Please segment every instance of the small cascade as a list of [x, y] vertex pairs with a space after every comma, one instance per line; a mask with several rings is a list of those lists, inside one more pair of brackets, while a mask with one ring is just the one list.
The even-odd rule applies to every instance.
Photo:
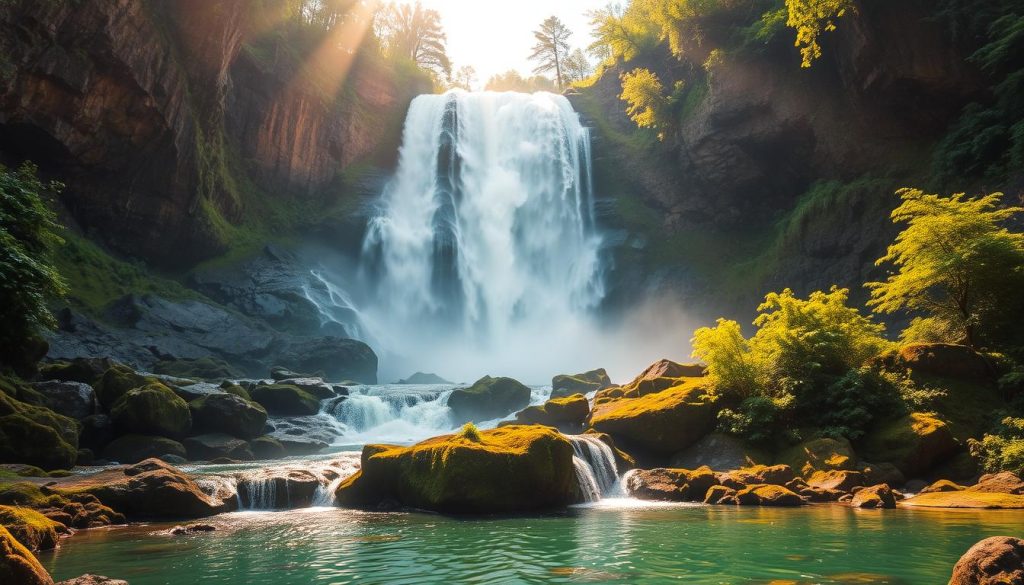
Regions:
[[334, 507], [336, 503], [336, 493], [341, 484], [346, 478], [345, 476], [339, 476], [327, 483], [321, 483], [314, 494], [312, 505], [314, 507]]
[[[236, 496], [239, 510], [264, 510], [285, 509], [290, 508], [290, 493], [288, 482], [278, 477], [245, 477], [238, 480]], [[278, 492], [279, 484], [283, 484], [283, 504], [279, 499]]]
[[368, 386], [352, 388], [348, 397], [325, 403], [323, 412], [336, 420], [346, 429], [341, 439], [347, 443], [357, 443], [389, 441], [401, 442], [422, 439], [452, 431], [452, 424], [447, 399], [452, 387], [447, 385], [411, 389], [398, 391], [392, 388]]
[[582, 494], [586, 502], [592, 502], [617, 493], [621, 490], [618, 472], [614, 454], [611, 448], [597, 437], [589, 435], [568, 436], [574, 448], [573, 463]]

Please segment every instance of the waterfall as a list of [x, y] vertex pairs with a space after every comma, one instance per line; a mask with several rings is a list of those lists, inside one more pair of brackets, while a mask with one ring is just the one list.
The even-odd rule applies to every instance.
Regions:
[[340, 439], [343, 444], [357, 444], [371, 442], [405, 442], [419, 440], [453, 431], [453, 425], [447, 403], [447, 399], [452, 389], [451, 385], [430, 385], [419, 388], [399, 389], [377, 386], [351, 387], [349, 396], [326, 405], [325, 413], [335, 418], [346, 429]]
[[383, 192], [364, 239], [360, 268], [366, 298], [360, 317], [372, 345], [395, 355], [409, 356], [459, 345], [445, 355], [453, 361], [473, 350], [482, 354], [497, 348], [536, 353], [537, 334], [589, 315], [604, 296], [600, 237], [595, 226], [590, 173], [590, 137], [566, 97], [547, 93], [455, 93], [419, 96], [412, 102], [405, 124], [397, 174]]
[[573, 464], [583, 497], [585, 502], [592, 502], [616, 493], [621, 490], [615, 457], [611, 448], [597, 437], [589, 435], [568, 436], [574, 448]]
[[[290, 507], [290, 495], [288, 491], [288, 482], [278, 477], [245, 477], [238, 480], [236, 496], [239, 510], [270, 510]], [[285, 491], [283, 507], [278, 501], [278, 483], [282, 483]]]

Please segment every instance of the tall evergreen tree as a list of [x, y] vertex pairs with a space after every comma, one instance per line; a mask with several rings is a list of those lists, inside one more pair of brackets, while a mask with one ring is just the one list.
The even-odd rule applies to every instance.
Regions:
[[556, 84], [560, 88], [564, 87], [565, 75], [565, 62], [570, 50], [568, 42], [571, 32], [557, 17], [551, 16], [544, 21], [538, 30], [534, 31], [534, 35], [537, 42], [533, 49], [530, 59], [538, 63], [533, 72], [537, 74], [554, 71]]

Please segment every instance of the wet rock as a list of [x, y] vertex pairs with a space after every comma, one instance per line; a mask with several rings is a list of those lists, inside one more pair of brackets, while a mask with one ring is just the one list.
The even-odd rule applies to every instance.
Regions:
[[185, 458], [187, 454], [185, 447], [175, 440], [164, 437], [132, 434], [127, 434], [109, 443], [103, 451], [103, 457], [109, 460], [128, 464], [140, 462], [152, 458], [160, 458], [165, 459], [169, 456]]
[[853, 496], [850, 505], [857, 508], [873, 508], [877, 509], [886, 508], [896, 508], [896, 499], [895, 495], [889, 486], [885, 484], [880, 484], [873, 486], [865, 487], [857, 491]]
[[279, 384], [295, 386], [322, 400], [335, 397], [336, 395], [331, 385], [325, 383], [322, 378], [314, 377], [312, 378], [290, 378], [279, 381]]
[[708, 466], [693, 470], [660, 468], [645, 470], [635, 470], [627, 475], [625, 487], [630, 496], [646, 500], [681, 501], [689, 501], [700, 502], [705, 501], [708, 490], [720, 484], [713, 471]]
[[286, 469], [284, 470], [265, 470], [253, 475], [246, 475], [237, 479], [238, 498], [243, 508], [270, 509], [288, 509], [309, 507], [313, 502], [316, 493], [321, 483], [320, 477], [305, 469]]
[[863, 486], [865, 482], [863, 474], [857, 471], [845, 470], [832, 470], [828, 471], [814, 471], [807, 480], [809, 486], [829, 490], [836, 490], [844, 492], [848, 492], [856, 487]]
[[356, 340], [329, 336], [290, 340], [285, 349], [278, 354], [277, 360], [289, 367], [305, 371], [323, 372], [323, 377], [332, 380], [353, 380], [366, 384], [376, 384], [377, 378], [378, 358], [371, 348], [364, 343]]
[[204, 432], [221, 432], [243, 439], [252, 439], [262, 435], [268, 416], [266, 409], [257, 402], [247, 400], [235, 395], [225, 393], [202, 397], [188, 403], [195, 429]]
[[200, 358], [189, 358], [161, 360], [153, 365], [152, 370], [156, 374], [173, 376], [186, 379], [213, 380], [223, 380], [243, 376], [242, 372], [232, 366], [223, 360], [211, 357], [202, 357]]
[[750, 505], [780, 507], [800, 506], [805, 504], [804, 498], [780, 485], [765, 485], [751, 485], [737, 491], [735, 498], [740, 505]]
[[959, 560], [954, 567], [949, 585], [1024, 585], [1024, 540], [1018, 538], [1003, 536], [997, 536], [982, 540], [970, 548]]
[[206, 533], [216, 531], [216, 527], [208, 524], [191, 524], [193, 525], [180, 526], [176, 526], [170, 530], [170, 534], [175, 535], [184, 535], [202, 533]]
[[95, 392], [92, 387], [85, 383], [58, 381], [47, 381], [33, 384], [33, 388], [43, 396], [44, 405], [59, 414], [76, 419], [82, 419], [97, 412], [98, 403]]
[[451, 408], [453, 416], [458, 422], [489, 420], [506, 416], [529, 405], [531, 392], [528, 387], [511, 378], [486, 376], [476, 381], [471, 387], [456, 389], [450, 394], [447, 405]]
[[177, 386], [174, 390], [177, 395], [187, 402], [190, 402], [206, 396], [226, 394], [226, 390], [219, 384], [215, 384], [206, 382], [198, 382]]
[[97, 575], [87, 574], [82, 576], [57, 583], [57, 585], [130, 585], [127, 581]]
[[[283, 458], [287, 455], [286, 448], [280, 441], [270, 436], [261, 436], [250, 441], [250, 447], [255, 459], [262, 460], [267, 460]], [[319, 449], [315, 449], [318, 451], [327, 446], [325, 445]]]
[[6, 527], [17, 541], [31, 551], [49, 550], [56, 547], [60, 533], [68, 532], [65, 525], [50, 519], [39, 512], [29, 508], [0, 505], [0, 526]]
[[719, 476], [721, 484], [737, 487], [748, 485], [768, 484], [782, 486], [795, 479], [796, 475], [789, 465], [757, 465], [730, 471]]
[[321, 401], [311, 394], [295, 386], [280, 384], [258, 386], [250, 391], [253, 400], [262, 405], [270, 415], [291, 416], [313, 415], [319, 412]]
[[705, 495], [704, 503], [709, 504], [737, 504], [736, 498], [737, 492], [735, 489], [721, 485], [717, 485], [710, 487]]
[[255, 458], [248, 443], [244, 440], [222, 433], [212, 433], [186, 438], [182, 443], [190, 459], [196, 461], [209, 461], [224, 457], [239, 461], [247, 461]]

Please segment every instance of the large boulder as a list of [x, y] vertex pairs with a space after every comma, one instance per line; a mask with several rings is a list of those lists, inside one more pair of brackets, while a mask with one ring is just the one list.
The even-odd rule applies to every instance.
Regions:
[[369, 346], [360, 341], [335, 337], [316, 337], [291, 342], [286, 349], [277, 358], [277, 362], [289, 368], [300, 371], [323, 372], [325, 377], [330, 380], [351, 380], [366, 384], [375, 384], [377, 380], [378, 357]]
[[75, 420], [55, 413], [47, 408], [22, 402], [0, 391], [0, 463], [26, 463], [47, 469], [67, 469], [73, 466], [77, 458], [79, 426]]
[[570, 396], [574, 394], [585, 394], [598, 391], [613, 386], [605, 369], [601, 368], [595, 370], [573, 375], [555, 375], [552, 380], [552, 387], [551, 398], [558, 398]]
[[866, 487], [857, 491], [850, 502], [851, 507], [873, 509], [880, 509], [884, 508], [889, 509], [896, 508], [896, 498], [894, 493], [888, 485], [884, 484], [877, 485]]
[[652, 380], [662, 378], [681, 378], [700, 377], [705, 375], [706, 370], [705, 366], [698, 364], [682, 364], [666, 359], [662, 359], [649, 366], [625, 387], [637, 386], [642, 380]]
[[279, 381], [279, 384], [295, 386], [307, 392], [320, 400], [331, 398], [337, 396], [331, 385], [327, 384], [321, 377], [299, 377], [297, 378], [290, 378]]
[[320, 407], [320, 401], [313, 395], [295, 386], [280, 384], [269, 384], [255, 387], [249, 392], [253, 399], [264, 407], [269, 414], [284, 416], [301, 416], [318, 414]]
[[808, 477], [806, 481], [809, 486], [816, 488], [828, 490], [837, 490], [845, 492], [850, 492], [853, 488], [866, 485], [863, 473], [851, 470], [829, 470], [827, 471], [815, 471]]
[[120, 437], [107, 444], [102, 453], [104, 458], [108, 460], [126, 464], [137, 463], [150, 458], [162, 458], [166, 456], [185, 458], [187, 454], [185, 447], [175, 440], [164, 437], [133, 434], [129, 434]]
[[780, 453], [775, 461], [788, 465], [798, 473], [806, 477], [817, 471], [844, 470], [850, 470], [855, 469], [856, 457], [852, 446], [847, 439], [819, 438], [803, 442], [787, 449]]
[[96, 413], [98, 405], [94, 389], [89, 384], [78, 382], [46, 381], [33, 384], [33, 388], [42, 395], [45, 406], [57, 413], [75, 419], [81, 419]]
[[670, 463], [672, 467], [679, 468], [693, 469], [703, 466], [707, 466], [715, 470], [723, 471], [756, 465], [769, 463], [770, 459], [766, 453], [737, 437], [722, 433], [710, 433], [686, 449], [672, 456]]
[[523, 410], [516, 413], [515, 424], [539, 424], [556, 427], [563, 431], [572, 434], [579, 433], [590, 412], [589, 402], [583, 394], [576, 394], [567, 397], [550, 399], [544, 405], [530, 406]]
[[248, 461], [254, 459], [254, 455], [248, 443], [244, 440], [222, 433], [211, 433], [184, 439], [182, 443], [186, 450], [189, 459], [197, 461], [208, 461], [220, 458], [225, 458]]
[[1013, 494], [1019, 495], [1024, 494], [1024, 481], [1017, 475], [1008, 471], [998, 473], [983, 475], [975, 485], [969, 487], [967, 491], [978, 492]]
[[41, 365], [39, 369], [38, 379], [44, 381], [64, 381], [84, 383], [91, 385], [97, 382], [106, 371], [115, 365], [113, 361], [107, 358], [83, 358], [79, 357], [68, 361], [59, 361]]
[[16, 540], [6, 528], [0, 525], [0, 583], [23, 585], [53, 585], [53, 580], [31, 552]]
[[737, 491], [735, 498], [738, 505], [748, 505], [782, 507], [800, 506], [806, 503], [801, 496], [782, 486], [769, 484], [751, 485]]
[[225, 393], [205, 396], [192, 401], [188, 404], [195, 430], [203, 432], [222, 432], [243, 439], [252, 439], [262, 435], [268, 416], [267, 410], [260, 404], [232, 394]]
[[868, 461], [893, 463], [906, 477], [915, 477], [921, 475], [937, 463], [957, 450], [958, 445], [948, 425], [934, 414], [924, 413], [913, 413], [899, 419], [885, 423], [868, 434], [863, 441], [861, 453]]
[[994, 369], [985, 357], [968, 347], [960, 345], [937, 343], [916, 343], [901, 347], [898, 352], [899, 360], [902, 365], [917, 373], [922, 373], [940, 377], [974, 380], [983, 380], [993, 377]]
[[598, 431], [610, 434], [627, 447], [637, 447], [656, 453], [670, 455], [690, 446], [710, 432], [715, 424], [715, 405], [708, 397], [702, 380], [690, 378], [669, 389], [637, 398], [625, 398], [595, 406], [590, 419], [590, 426]]
[[625, 483], [626, 490], [630, 495], [639, 499], [650, 500], [703, 502], [707, 493], [710, 488], [719, 484], [718, 478], [711, 468], [705, 466], [694, 470], [658, 468], [646, 470], [634, 470], [627, 475]]
[[146, 386], [130, 390], [120, 397], [111, 407], [110, 415], [115, 427], [122, 432], [148, 434], [177, 438], [186, 436], [191, 431], [192, 421], [188, 404], [168, 387], [160, 383], [153, 383]]
[[181, 519], [205, 517], [228, 511], [229, 507], [222, 501], [203, 492], [195, 481], [177, 469], [157, 459], [149, 459], [131, 466], [107, 470], [90, 476], [75, 476], [57, 486], [60, 490], [73, 493], [80, 492], [92, 494], [105, 504], [121, 512], [131, 520], [150, 519]]
[[406, 506], [453, 513], [488, 513], [519, 512], [563, 506], [578, 500], [579, 492], [573, 462], [573, 447], [567, 438], [546, 426], [509, 426], [481, 432], [471, 428], [460, 433], [433, 438], [410, 447], [370, 445], [363, 449], [361, 470], [343, 482], [337, 492], [339, 504], [351, 506], [375, 506], [392, 499]]
[[155, 377], [141, 375], [125, 365], [115, 364], [103, 373], [99, 380], [94, 386], [98, 400], [104, 408], [109, 409], [125, 394], [130, 390], [159, 382]]
[[998, 536], [985, 539], [972, 546], [959, 560], [955, 565], [948, 585], [1024, 585], [1024, 539], [1005, 536]]
[[745, 485], [775, 485], [784, 486], [796, 478], [795, 472], [787, 465], [780, 464], [771, 466], [757, 465], [740, 468], [720, 475], [720, 479], [723, 484], [738, 489]]
[[267, 435], [256, 438], [250, 441], [249, 445], [255, 459], [266, 460], [283, 458], [288, 454], [284, 445], [279, 440]]
[[469, 387], [457, 389], [450, 394], [447, 404], [451, 410], [454, 418], [459, 422], [488, 420], [504, 417], [529, 405], [531, 394], [530, 388], [511, 378], [484, 376]]

